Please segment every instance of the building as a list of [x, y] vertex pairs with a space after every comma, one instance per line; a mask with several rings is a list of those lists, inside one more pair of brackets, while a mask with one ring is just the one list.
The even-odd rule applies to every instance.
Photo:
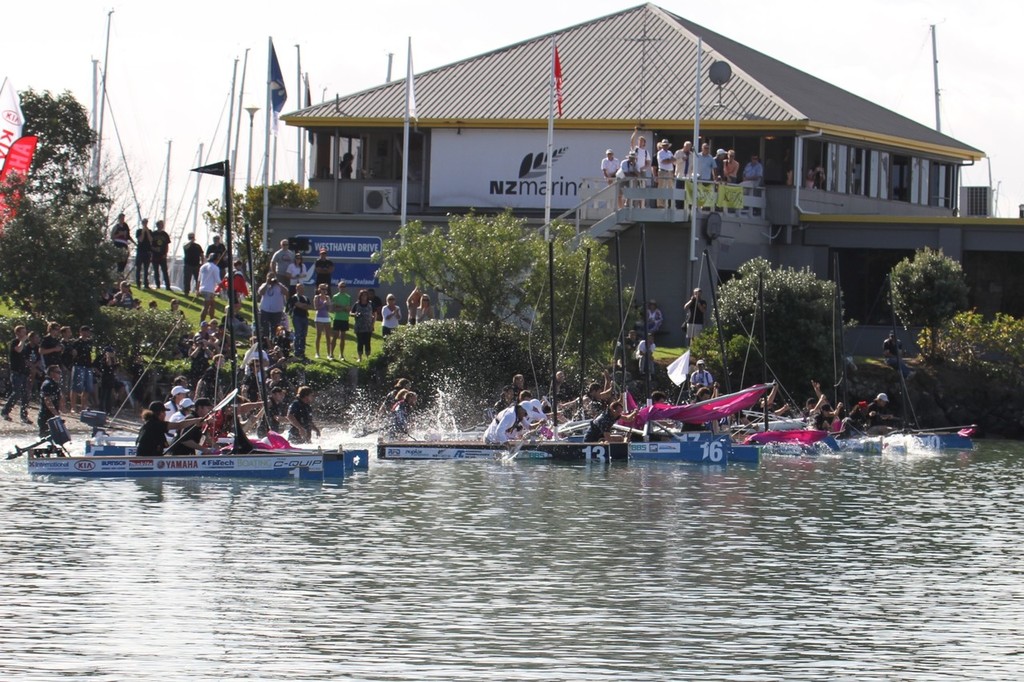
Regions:
[[[543, 222], [551, 47], [555, 37], [564, 73], [563, 114], [555, 123], [551, 202], [555, 213], [601, 239], [618, 239], [624, 264], [634, 262], [642, 231], [646, 234], [649, 292], [662, 303], [668, 329], [679, 330], [686, 291], [709, 277], [700, 255], [705, 249], [723, 277], [757, 255], [784, 266], [808, 267], [824, 278], [840, 267], [848, 316], [863, 323], [882, 322], [886, 313], [874, 305], [890, 266], [922, 247], [940, 248], [963, 263], [971, 286], [972, 304], [984, 312], [1024, 314], [1023, 285], [1011, 261], [1024, 249], [1024, 221], [960, 215], [960, 168], [984, 158], [983, 152], [648, 3], [426, 72], [414, 75], [417, 120], [408, 145], [408, 216], [429, 223], [444, 223], [449, 212], [513, 210], [540, 228]], [[321, 193], [316, 212], [272, 211], [273, 237], [347, 236], [378, 242], [398, 229], [406, 87], [403, 79], [284, 115], [284, 122], [311, 132], [310, 185]], [[727, 187], [703, 187], [694, 210], [686, 189], [610, 187], [598, 169], [606, 147], [624, 159], [637, 124], [650, 151], [663, 139], [675, 150], [693, 138], [700, 52], [700, 135], [712, 150], [734, 150], [742, 166], [756, 153], [763, 162], [762, 181]], [[617, 50], [613, 58], [596, 46], [618, 44], [635, 39], [637, 49]]]

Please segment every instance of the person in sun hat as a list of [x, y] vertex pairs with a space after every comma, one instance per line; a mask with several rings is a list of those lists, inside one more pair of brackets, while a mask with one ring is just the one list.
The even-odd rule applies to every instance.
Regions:
[[190, 394], [190, 389], [182, 384], [179, 384], [172, 387], [169, 400], [164, 403], [164, 407], [170, 417], [180, 409], [180, 403]]
[[[675, 167], [675, 158], [674, 154], [671, 150], [671, 144], [669, 140], [663, 139], [658, 145], [658, 150], [656, 154], [657, 174], [657, 187], [660, 189], [671, 189], [674, 187]], [[659, 208], [663, 208], [669, 206], [669, 201], [660, 198], [657, 203]]]
[[603, 176], [609, 185], [613, 184], [616, 178], [616, 174], [620, 166], [620, 161], [615, 158], [614, 151], [610, 148], [605, 151], [605, 156], [602, 160], [600, 166]]

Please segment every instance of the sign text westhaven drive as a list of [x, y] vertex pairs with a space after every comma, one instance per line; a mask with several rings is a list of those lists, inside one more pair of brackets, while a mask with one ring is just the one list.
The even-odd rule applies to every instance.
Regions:
[[308, 247], [303, 253], [308, 267], [319, 257], [320, 248], [326, 248], [328, 257], [334, 262], [334, 272], [332, 278], [332, 284], [343, 278], [348, 284], [358, 287], [379, 287], [377, 276], [379, 264], [369, 261], [373, 254], [381, 250], [383, 241], [380, 237], [366, 236], [336, 236], [300, 235], [294, 241], [306, 240]]

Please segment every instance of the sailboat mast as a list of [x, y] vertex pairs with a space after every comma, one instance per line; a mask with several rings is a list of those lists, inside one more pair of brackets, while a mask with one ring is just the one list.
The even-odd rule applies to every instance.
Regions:
[[171, 164], [171, 160], [172, 140], [167, 140], [167, 152], [166, 167], [164, 187], [163, 208], [161, 215], [161, 219], [164, 223], [166, 230], [167, 222], [168, 201], [169, 187], [169, 180]]
[[100, 178], [102, 150], [103, 129], [106, 97], [111, 21], [114, 10], [108, 11], [108, 22], [106, 36], [106, 42], [101, 81], [99, 100], [99, 114], [96, 132], [97, 136], [93, 164], [93, 184], [98, 186]]
[[937, 42], [936, 35], [936, 25], [932, 24], [930, 28], [932, 45], [933, 59], [934, 99], [935, 103], [935, 127], [936, 131], [941, 132], [940, 106], [940, 93], [938, 77]]
[[[760, 325], [762, 353], [762, 384], [767, 384], [768, 364], [767, 357], [765, 299], [764, 294], [764, 275], [759, 275], [759, 301]], [[766, 398], [763, 402], [763, 409], [764, 431], [769, 431], [769, 406]]]

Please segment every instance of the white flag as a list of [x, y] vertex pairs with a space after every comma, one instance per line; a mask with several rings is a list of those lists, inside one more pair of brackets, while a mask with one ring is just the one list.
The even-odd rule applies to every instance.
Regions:
[[24, 120], [17, 92], [9, 80], [5, 78], [3, 84], [0, 88], [0, 168], [2, 168], [11, 147], [22, 135]]
[[684, 384], [689, 374], [690, 360], [690, 352], [688, 348], [683, 354], [669, 365], [667, 369], [669, 378], [675, 385], [680, 386]]

